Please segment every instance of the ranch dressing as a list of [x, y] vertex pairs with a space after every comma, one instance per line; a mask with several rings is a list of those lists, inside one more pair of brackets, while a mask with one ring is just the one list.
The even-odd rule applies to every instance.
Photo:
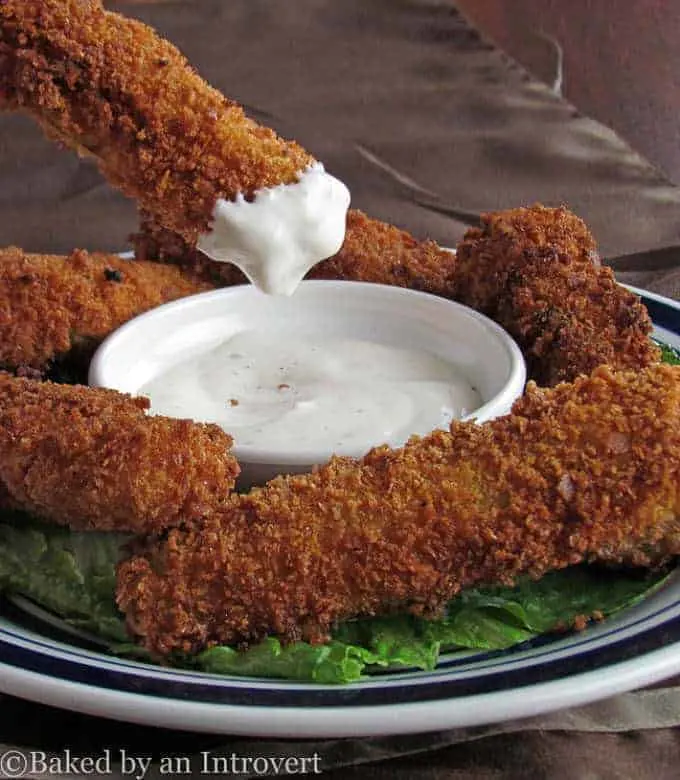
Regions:
[[197, 247], [213, 260], [232, 263], [238, 266], [252, 283], [267, 294], [291, 295], [308, 271], [319, 262], [337, 253], [343, 243], [350, 196], [348, 189], [342, 182], [327, 173], [321, 163], [315, 163], [300, 174], [296, 183], [258, 190], [251, 202], [240, 195], [233, 201], [219, 199], [214, 208], [212, 230], [199, 238]]
[[244, 329], [205, 352], [160, 372], [138, 391], [151, 399], [151, 412], [218, 424], [231, 434], [242, 454], [259, 450], [271, 455], [310, 454], [313, 458], [324, 452], [359, 456], [374, 446], [385, 443], [398, 447], [414, 434], [426, 434], [436, 428], [447, 429], [451, 420], [465, 415], [482, 405], [480, 396], [456, 367], [429, 352], [351, 339], [280, 335]]

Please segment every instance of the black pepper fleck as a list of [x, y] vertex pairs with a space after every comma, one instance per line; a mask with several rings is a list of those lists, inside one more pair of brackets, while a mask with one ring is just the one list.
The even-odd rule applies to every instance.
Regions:
[[106, 268], [104, 272], [106, 281], [122, 282], [122, 275], [120, 271], [115, 269]]

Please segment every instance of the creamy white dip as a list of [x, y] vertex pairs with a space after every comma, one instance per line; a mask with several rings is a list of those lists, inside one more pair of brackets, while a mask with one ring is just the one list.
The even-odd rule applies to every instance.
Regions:
[[304, 171], [296, 183], [259, 190], [251, 202], [239, 195], [235, 201], [219, 199], [214, 207], [212, 230], [200, 237], [197, 247], [212, 259], [237, 265], [254, 285], [269, 294], [291, 295], [309, 270], [320, 261], [337, 253], [343, 243], [350, 196], [348, 189], [342, 182], [325, 172], [322, 164], [316, 163]]
[[447, 428], [452, 419], [461, 417], [482, 405], [480, 396], [455, 366], [427, 351], [402, 348], [362, 340], [314, 337], [304, 338], [246, 329], [201, 354], [163, 370], [137, 392], [151, 399], [151, 412], [218, 424], [234, 437], [235, 445], [243, 452], [257, 450], [273, 455], [310, 454], [314, 459], [320, 452], [359, 455], [378, 444], [402, 445], [412, 434], [425, 434], [436, 428]]

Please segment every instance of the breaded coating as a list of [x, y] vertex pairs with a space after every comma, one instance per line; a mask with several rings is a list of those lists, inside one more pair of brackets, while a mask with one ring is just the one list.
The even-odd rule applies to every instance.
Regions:
[[109, 390], [32, 381], [0, 374], [0, 484], [4, 489], [3, 503], [72, 528], [152, 533], [208, 515], [224, 503], [240, 469], [230, 451], [232, 440], [218, 425], [147, 415], [148, 399], [131, 397]]
[[48, 370], [55, 361], [76, 350], [87, 360], [100, 341], [119, 326], [137, 315], [166, 302], [206, 290], [211, 287], [176, 268], [161, 264], [128, 261], [114, 255], [92, 254], [77, 250], [67, 257], [50, 255], [29, 254], [17, 247], [0, 250], [0, 367], [12, 370], [30, 368], [41, 372]]
[[[455, 254], [440, 248], [433, 240], [419, 241], [408, 233], [384, 222], [370, 218], [360, 211], [349, 209], [347, 216], [345, 239], [339, 252], [313, 267], [305, 278], [360, 281], [392, 285], [423, 291], [444, 297], [451, 297], [454, 287]], [[136, 257], [141, 260], [152, 260], [176, 264], [200, 278], [205, 279], [217, 286], [228, 286], [247, 283], [247, 279], [237, 267], [229, 263], [215, 262], [187, 243], [179, 235], [161, 227], [148, 215], [142, 213], [140, 231], [132, 237]]]
[[251, 283], [244, 273], [234, 264], [227, 262], [219, 262], [211, 259], [195, 246], [189, 243], [179, 234], [163, 227], [147, 212], [140, 210], [140, 226], [138, 231], [129, 237], [133, 246], [135, 259], [139, 262], [154, 262], [177, 266], [185, 272], [218, 288]]
[[295, 143], [282, 140], [275, 133], [247, 118], [240, 106], [206, 84], [176, 48], [144, 24], [104, 10], [101, 0], [4, 0], [0, 5], [0, 104], [7, 108], [21, 109], [38, 120], [48, 135], [81, 153], [94, 156], [107, 180], [135, 199], [161, 223], [191, 241], [207, 231], [217, 198], [232, 200], [240, 193], [249, 200], [257, 189], [296, 182], [300, 174], [314, 159]]
[[610, 268], [600, 265], [594, 239], [582, 221], [566, 209], [535, 206], [482, 215], [482, 227], [469, 230], [457, 248], [456, 299], [494, 319], [516, 339], [527, 360], [528, 375], [541, 385], [550, 386], [589, 373], [598, 365], [606, 364], [616, 368], [642, 368], [659, 360], [659, 351], [650, 340], [652, 324], [646, 309], [637, 296], [618, 285]]
[[546, 391], [532, 383], [509, 415], [483, 425], [455, 422], [449, 432], [436, 432], [423, 439], [413, 439], [402, 449], [377, 448], [359, 462], [337, 458], [313, 475], [281, 477], [247, 495], [233, 496], [225, 510], [186, 530], [172, 530], [163, 541], [154, 541], [119, 566], [117, 597], [132, 633], [153, 653], [192, 652], [216, 643], [247, 644], [272, 634], [287, 640], [327, 641], [329, 630], [339, 621], [400, 611], [434, 617], [460, 589], [484, 583], [511, 584], [520, 574], [535, 576], [587, 560], [653, 566], [680, 552], [680, 367], [660, 365], [640, 371], [614, 373], [609, 367]]

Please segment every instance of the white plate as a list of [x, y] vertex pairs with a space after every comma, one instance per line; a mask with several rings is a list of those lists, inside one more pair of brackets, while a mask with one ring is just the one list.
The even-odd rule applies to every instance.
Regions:
[[[111, 657], [55, 637], [50, 627], [14, 610], [0, 617], [0, 691], [62, 708], [144, 724], [205, 732], [278, 737], [338, 737], [409, 733], [493, 723], [579, 705], [659, 681], [680, 672], [680, 576], [676, 573], [665, 587], [639, 605], [585, 631], [502, 652], [444, 656], [436, 671], [380, 675], [345, 687], [229, 677], [167, 669]], [[637, 289], [655, 321], [657, 337], [680, 348], [680, 304]]]

